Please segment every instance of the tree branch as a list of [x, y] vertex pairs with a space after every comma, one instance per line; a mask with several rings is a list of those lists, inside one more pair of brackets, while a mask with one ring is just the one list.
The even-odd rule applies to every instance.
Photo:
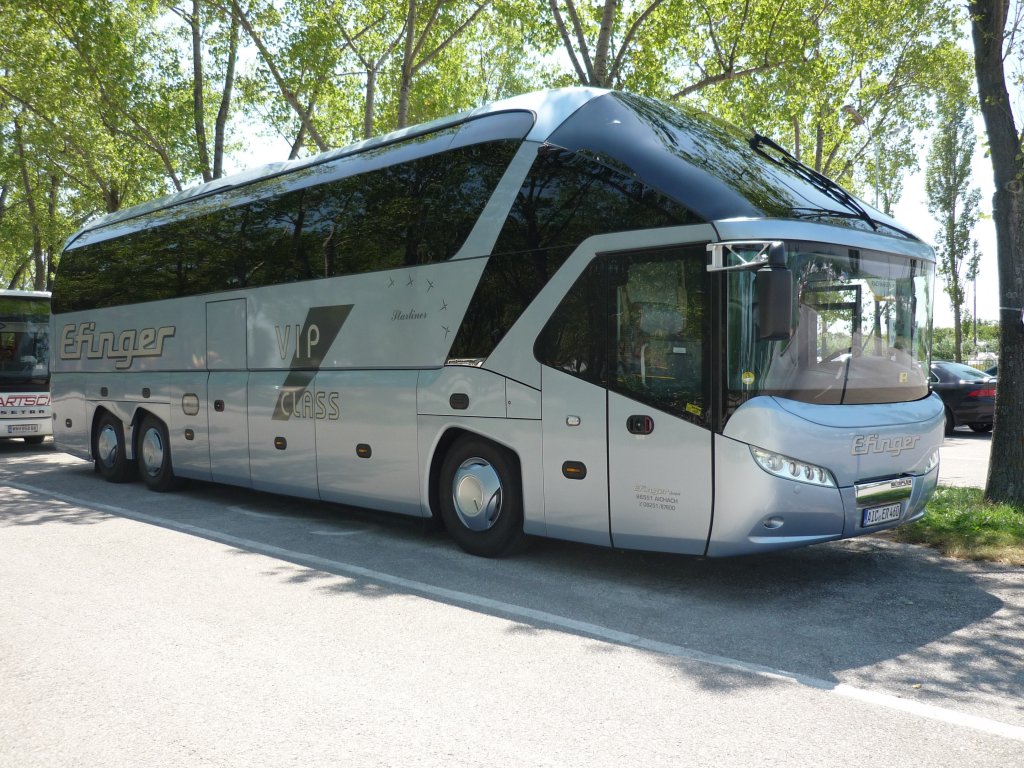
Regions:
[[240, 6], [237, 0], [230, 0], [234, 12], [238, 14], [239, 22], [259, 51], [281, 93], [285, 100], [293, 110], [300, 120], [320, 151], [326, 151], [329, 147], [312, 123], [311, 115], [304, 110], [291, 90], [286, 83], [261, 37], [253, 27], [245, 12]]
[[609, 82], [613, 84], [617, 82], [619, 77], [619, 73], [624, 60], [625, 54], [640, 27], [646, 20], [665, 0], [653, 0], [643, 12], [636, 17], [629, 27], [619, 47], [619, 50], [614, 60], [609, 78]]
[[[479, 15], [487, 6], [491, 4], [492, 0], [486, 0], [483, 2], [478, 3], [476, 10], [454, 30], [437, 46], [427, 54], [415, 65], [414, 72], [418, 72], [420, 68], [431, 62], [437, 55], [450, 45], [452, 41], [458, 37]], [[426, 29], [421, 39], [425, 42], [426, 36]]]
[[743, 77], [777, 68], [782, 64], [774, 62], [759, 65], [740, 70], [733, 70], [705, 77], [693, 84], [673, 94], [671, 98], [675, 100], [681, 99], [706, 87], [739, 79]]
[[587, 74], [587, 80], [585, 84], [592, 85], [596, 82], [595, 74], [593, 65], [580, 19], [575, 7], [573, 0], [566, 0], [566, 9], [573, 26]]
[[549, 4], [551, 8], [559, 32], [562, 38], [566, 51], [582, 85], [588, 85], [589, 83], [586, 71], [582, 67], [572, 45], [567, 28], [558, 7], [558, 0], [549, 0]]

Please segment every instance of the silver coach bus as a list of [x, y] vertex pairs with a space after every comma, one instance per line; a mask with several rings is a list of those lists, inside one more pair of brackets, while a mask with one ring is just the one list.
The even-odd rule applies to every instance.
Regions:
[[422, 517], [439, 516], [459, 546], [476, 555], [509, 553], [526, 533], [619, 547], [713, 556], [758, 552], [856, 536], [919, 518], [936, 484], [944, 411], [926, 383], [935, 256], [925, 244], [771, 142], [695, 112], [620, 92], [575, 88], [521, 96], [304, 160], [271, 165], [106, 216], [68, 239], [53, 296], [53, 390], [57, 447], [94, 462], [101, 476], [118, 483], [137, 475], [158, 492], [187, 477]]
[[38, 291], [0, 290], [0, 439], [20, 438], [31, 444], [39, 444], [52, 433], [52, 423], [49, 386], [49, 337], [50, 293]]

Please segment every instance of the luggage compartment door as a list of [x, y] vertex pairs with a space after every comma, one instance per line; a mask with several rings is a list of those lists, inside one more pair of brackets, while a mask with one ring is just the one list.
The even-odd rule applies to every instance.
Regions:
[[207, 407], [211, 476], [214, 481], [246, 486], [251, 486], [248, 417], [247, 326], [246, 299], [241, 298], [207, 303], [207, 367], [210, 371], [207, 387]]

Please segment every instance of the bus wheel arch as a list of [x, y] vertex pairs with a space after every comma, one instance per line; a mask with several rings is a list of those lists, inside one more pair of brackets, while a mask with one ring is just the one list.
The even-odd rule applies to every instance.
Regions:
[[431, 489], [432, 510], [438, 514], [454, 540], [468, 553], [485, 557], [500, 557], [516, 551], [524, 539], [523, 520], [522, 476], [519, 459], [514, 451], [478, 434], [462, 430], [452, 430], [441, 438], [432, 464]]
[[135, 454], [138, 473], [150, 490], [157, 492], [171, 491], [180, 486], [180, 480], [174, 475], [169, 433], [166, 425], [161, 419], [147, 411], [141, 409], [136, 415], [137, 426], [134, 431], [136, 436]]
[[128, 458], [127, 446], [124, 425], [113, 413], [103, 407], [95, 412], [93, 423], [91, 443], [95, 469], [108, 482], [123, 483], [133, 479], [136, 464]]

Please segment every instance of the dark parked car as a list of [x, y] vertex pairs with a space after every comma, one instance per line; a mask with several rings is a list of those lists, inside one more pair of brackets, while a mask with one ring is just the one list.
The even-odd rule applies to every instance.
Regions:
[[930, 374], [930, 383], [932, 390], [936, 392], [944, 402], [946, 415], [945, 430], [946, 435], [953, 434], [956, 427], [965, 424], [976, 432], [986, 432], [991, 430], [993, 425], [997, 380], [984, 372], [964, 364], [952, 362], [932, 362]]
[[995, 365], [986, 369], [985, 372], [989, 375], [995, 377], [998, 373], [998, 365]]

